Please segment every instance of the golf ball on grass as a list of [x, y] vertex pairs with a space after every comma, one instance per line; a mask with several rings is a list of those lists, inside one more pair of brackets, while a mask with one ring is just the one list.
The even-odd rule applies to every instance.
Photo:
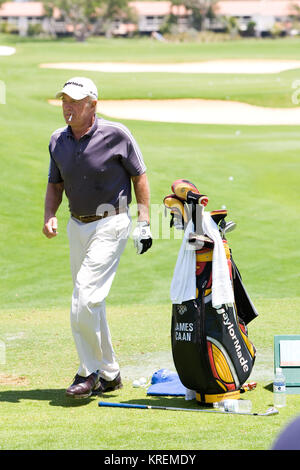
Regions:
[[139, 380], [134, 380], [132, 384], [133, 387], [135, 388], [139, 388], [140, 386]]
[[135, 388], [143, 387], [146, 386], [147, 382], [147, 379], [144, 377], [142, 377], [133, 381], [132, 386]]

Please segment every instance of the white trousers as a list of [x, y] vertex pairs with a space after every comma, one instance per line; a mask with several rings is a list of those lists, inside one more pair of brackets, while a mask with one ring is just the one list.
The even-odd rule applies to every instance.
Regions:
[[70, 314], [71, 327], [80, 363], [77, 373], [81, 376], [86, 377], [98, 369], [102, 377], [107, 380], [113, 380], [119, 372], [119, 366], [116, 359], [106, 318], [105, 299], [108, 294], [114, 278], [121, 255], [126, 245], [130, 231], [131, 221], [127, 213], [123, 213], [85, 224], [71, 217], [67, 227], [70, 249], [70, 261], [74, 288], [72, 298]]

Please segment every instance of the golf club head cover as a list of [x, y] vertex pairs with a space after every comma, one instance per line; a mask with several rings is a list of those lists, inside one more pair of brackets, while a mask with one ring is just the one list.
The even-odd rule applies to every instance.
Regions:
[[206, 206], [208, 202], [208, 197], [200, 193], [195, 185], [189, 181], [184, 179], [179, 179], [172, 183], [171, 188], [175, 195], [188, 203], [193, 203], [200, 204]]
[[170, 209], [171, 215], [171, 221], [170, 225], [172, 228], [173, 224], [177, 229], [184, 229], [185, 224], [189, 223], [188, 222], [188, 217], [184, 206], [184, 202], [183, 202], [174, 194], [170, 194], [164, 198], [163, 202], [166, 208]]
[[225, 209], [221, 209], [223, 210], [218, 210], [212, 211], [211, 210], [210, 215], [217, 225], [225, 219], [227, 215], [227, 210]]
[[133, 237], [134, 246], [136, 249], [137, 254], [142, 254], [146, 252], [147, 250], [151, 248], [152, 244], [152, 235], [150, 229], [150, 225], [149, 223], [145, 221], [140, 221], [142, 222], [137, 222], [137, 225], [133, 232], [132, 238]]

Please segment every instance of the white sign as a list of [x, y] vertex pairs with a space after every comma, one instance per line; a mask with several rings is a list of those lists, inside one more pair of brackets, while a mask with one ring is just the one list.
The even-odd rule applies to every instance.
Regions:
[[300, 366], [300, 340], [283, 340], [281, 341], [280, 342], [280, 366]]

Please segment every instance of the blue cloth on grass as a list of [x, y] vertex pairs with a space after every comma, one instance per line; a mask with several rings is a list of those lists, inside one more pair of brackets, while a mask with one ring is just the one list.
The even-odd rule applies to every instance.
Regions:
[[147, 391], [147, 395], [160, 395], [181, 396], [185, 396], [186, 389], [180, 380], [178, 374], [167, 369], [160, 369], [154, 373], [151, 380], [151, 384]]

